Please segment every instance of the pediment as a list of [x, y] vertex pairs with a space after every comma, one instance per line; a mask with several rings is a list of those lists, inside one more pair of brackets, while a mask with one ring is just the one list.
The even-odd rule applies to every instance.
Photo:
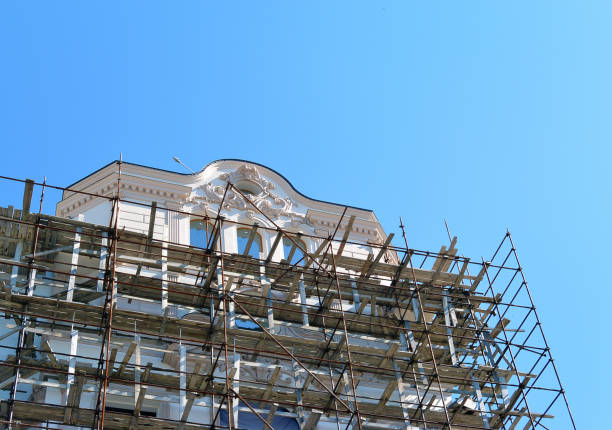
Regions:
[[[312, 227], [312, 222], [307, 216], [307, 207], [299, 203], [296, 198], [291, 196], [289, 190], [290, 184], [280, 183], [265, 175], [258, 166], [248, 163], [242, 163], [225, 169], [219, 167], [210, 175], [203, 172], [203, 181], [195, 185], [191, 194], [185, 202], [184, 207], [193, 211], [218, 212], [219, 206], [223, 201], [223, 210], [245, 211], [253, 217], [260, 212], [274, 221], [281, 220], [291, 223], [304, 224]], [[227, 184], [233, 184], [232, 188]]]

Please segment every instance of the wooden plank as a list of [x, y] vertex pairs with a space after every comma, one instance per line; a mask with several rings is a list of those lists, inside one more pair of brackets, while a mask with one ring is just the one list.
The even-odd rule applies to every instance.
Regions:
[[111, 372], [114, 366], [115, 361], [118, 350], [116, 347], [114, 348], [112, 348], [111, 351], [110, 358], [108, 363], [108, 367]]
[[[514, 420], [509, 428], [509, 430], [513, 430], [516, 428], [520, 421], [522, 417], [523, 416], [516, 416]], [[527, 409], [526, 407], [522, 407], [519, 412], [522, 413], [524, 413]]]
[[258, 223], [254, 223], [254, 224], [249, 234], [245, 248], [242, 253], [242, 255], [248, 255], [251, 247], [254, 240], [257, 235]]
[[[289, 252], [288, 256], [285, 256], [285, 259], [288, 264], [291, 264], [291, 262], [298, 246], [297, 245], [301, 240], [302, 233], [297, 233], [296, 237], [292, 239], [292, 246]], [[306, 250], [302, 250], [303, 254], [306, 255]]]
[[262, 400], [259, 405], [260, 407], [264, 407], [265, 403], [270, 397], [275, 384], [280, 374], [281, 368], [281, 366], [276, 366], [270, 378], [269, 378], [267, 386], [265, 391], [262, 397]]
[[282, 231], [278, 231], [272, 246], [265, 261], [266, 264], [270, 262], [281, 240], [283, 235]]
[[439, 252], [438, 251], [438, 255], [435, 259], [431, 269], [434, 272], [438, 271], [438, 268], [442, 269], [441, 268], [442, 258], [446, 252], [446, 246], [442, 246]]
[[504, 318], [503, 320], [499, 321], [492, 331], [491, 332], [491, 337], [494, 339], [501, 333], [510, 322], [510, 320]]
[[146, 393], [147, 389], [147, 385], [142, 385], [148, 380], [152, 366], [152, 363], [148, 363], [142, 378], [138, 396], [134, 409], [133, 416], [130, 420], [129, 430], [134, 430], [138, 425], [140, 417], [140, 413], [142, 408]]
[[374, 258], [373, 253], [369, 253], [367, 258], [363, 263], [362, 267], [360, 271], [361, 274], [359, 278], [356, 283], [358, 290], [361, 286], [361, 282], [360, 281], [367, 279], [369, 276], [368, 272], [372, 264], [373, 258]]
[[470, 259], [466, 257], [463, 264], [459, 274], [453, 284], [453, 287], [457, 288], [460, 284], [464, 276], [469, 264]]
[[372, 271], [375, 267], [380, 261], [382, 257], [386, 252], [394, 236], [394, 233], [390, 233], [383, 245], [379, 250], [379, 251], [376, 257], [368, 269], [368, 273], [366, 275], [366, 279], [370, 276]]
[[134, 352], [137, 346], [136, 342], [132, 341], [129, 346], [127, 352], [126, 352], [118, 370], [115, 376], [119, 378], [122, 374], [125, 369], [125, 368]]
[[41, 347], [46, 354], [49, 358], [52, 364], [52, 365], [57, 366], [58, 363], [54, 353], [48, 341], [49, 340], [46, 340], [42, 342]]
[[31, 204], [34, 182], [32, 179], [26, 179], [24, 187], [24, 192], [22, 206], [22, 210], [24, 215], [27, 215], [29, 213]]
[[69, 391], [69, 395], [67, 400], [67, 404], [64, 413], [64, 423], [69, 424], [73, 424], [73, 419], [72, 415], [75, 409], [78, 410], [79, 408], [81, 396], [85, 379], [84, 375], [79, 375], [77, 378], [77, 382], [75, 387]]
[[347, 225], [340, 245], [336, 254], [337, 257], [340, 257], [342, 254], [351, 231], [356, 217], [355, 215], [352, 215], [349, 220]]
[[311, 430], [315, 429], [322, 415], [322, 413], [318, 411], [313, 409], [310, 414], [303, 428], [303, 430]]
[[[186, 422], [188, 418], [194, 402], [198, 395], [195, 393], [188, 393], [187, 398], [187, 402], [183, 411], [180, 419], [182, 423]], [[211, 368], [210, 372], [205, 378], [204, 375], [197, 375], [202, 377], [202, 379], [197, 387], [197, 391], [202, 392], [208, 391], [208, 388], [212, 382], [214, 373], [214, 368]], [[196, 372], [194, 370], [194, 374], [190, 383], [187, 388], [191, 385]]]
[[379, 413], [384, 407], [388, 401], [395, 390], [397, 386], [398, 381], [395, 379], [389, 382], [382, 395], [375, 410], [375, 413]]
[[322, 241], [322, 242], [319, 246], [314, 253], [309, 256], [306, 257], [306, 260], [304, 264], [304, 270], [308, 269], [316, 259], [317, 258], [321, 255], [327, 246], [329, 242], [329, 238]]
[[149, 222], [147, 238], [147, 252], [150, 248], [150, 245], [153, 239], [154, 229], [156, 217], [157, 204], [156, 200], [151, 203], [151, 208], [149, 218], [150, 216]]
[[404, 257], [397, 269], [396, 274], [395, 274], [391, 285], [394, 286], [397, 284], [401, 277], [402, 272], [403, 272], [407, 265], [411, 260], [412, 250], [409, 250], [404, 256]]
[[[506, 406], [504, 408], [492, 411], [494, 413], [497, 415], [491, 422], [491, 427], [496, 428], [503, 421], [506, 415], [513, 415], [512, 410], [522, 393], [522, 389], [516, 389], [509, 399]], [[527, 386], [528, 383], [532, 376], [537, 376], [535, 375], [525, 376], [521, 384], [523, 386]]]
[[393, 357], [399, 348], [399, 344], [400, 343], [396, 342], [392, 344], [391, 344], [386, 353], [384, 358], [379, 362], [378, 368], [385, 368], [389, 362], [393, 360]]
[[290, 288], [285, 299], [285, 303], [287, 304], [291, 302], [293, 299], [295, 295], [295, 291], [297, 287], [298, 282], [294, 281], [293, 281], [291, 282], [290, 283]]
[[202, 375], [199, 374], [200, 369], [202, 365], [202, 362], [198, 361], [197, 361], [187, 383], [187, 389], [193, 389], [195, 385], [196, 385], [198, 380], [202, 379]]
[[[276, 403], [274, 403], [271, 407], [265, 421], [271, 425], [274, 418], [276, 412], [278, 408], [278, 404]], [[266, 429], [267, 427], [265, 423], [262, 423], [262, 430]]]
[[140, 391], [138, 397], [134, 411], [134, 416], [139, 416], [144, 400], [147, 388], [147, 386], [142, 384], [146, 383], [149, 377], [152, 367], [152, 363], [148, 363], [142, 378], [141, 381]]
[[219, 259], [218, 257], [214, 256], [211, 259], [208, 269], [208, 271], [206, 279], [204, 283], [203, 288], [205, 291], [209, 288], [214, 276], [216, 273], [216, 269]]
[[480, 271], [476, 278], [473, 282], [470, 288], [470, 291], [473, 292], [476, 290], [479, 284], [482, 280], [487, 270], [487, 263], [483, 263]]

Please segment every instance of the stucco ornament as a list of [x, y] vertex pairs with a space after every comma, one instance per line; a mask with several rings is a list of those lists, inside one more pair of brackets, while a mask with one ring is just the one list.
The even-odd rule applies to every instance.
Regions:
[[220, 205], [224, 195], [228, 182], [232, 184], [242, 192], [248, 199], [233, 189], [228, 189], [223, 205], [223, 210], [238, 209], [246, 212], [247, 217], [252, 218], [255, 211], [254, 206], [273, 220], [284, 219], [292, 223], [306, 224], [312, 226], [311, 220], [306, 216], [295, 211], [294, 208], [299, 207], [298, 203], [287, 197], [283, 197], [273, 192], [275, 184], [260, 175], [258, 170], [254, 165], [242, 164], [236, 170], [219, 175], [217, 179], [205, 184], [196, 187], [185, 203], [185, 207], [189, 207], [193, 210], [214, 210], [210, 205]]

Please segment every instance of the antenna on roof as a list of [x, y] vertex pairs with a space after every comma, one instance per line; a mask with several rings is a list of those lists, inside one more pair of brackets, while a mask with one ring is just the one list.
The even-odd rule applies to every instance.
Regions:
[[193, 174], [195, 174], [195, 172], [181, 161], [178, 157], [174, 156], [173, 159], [176, 162], [182, 166]]

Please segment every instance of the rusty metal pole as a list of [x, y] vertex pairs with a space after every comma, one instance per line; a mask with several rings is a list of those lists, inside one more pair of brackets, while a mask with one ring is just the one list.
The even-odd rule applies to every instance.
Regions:
[[337, 273], [337, 268], [334, 254], [331, 246], [332, 242], [330, 241], [329, 245], [330, 249], [330, 253], [334, 270], [334, 280], [336, 284], [339, 304], [343, 327], [344, 337], [347, 350], [347, 357], [353, 395], [355, 412], [359, 430], [362, 430], [361, 415], [359, 411], [353, 368], [351, 357], [349, 341], [346, 323], [344, 315], [340, 285]]
[[[447, 420], [447, 426], [452, 430], [452, 426], [450, 417], [442, 389], [438, 367], [436, 361], [430, 333], [428, 328], [421, 296], [417, 282], [416, 275], [410, 253], [408, 255], [409, 263], [411, 270], [420, 313], [423, 321], [424, 330], [427, 340], [431, 356], [432, 356], [432, 362], [434, 369], [435, 376], [443, 407], [446, 420]], [[403, 239], [404, 239], [406, 249], [409, 249], [403, 223], [400, 216], [401, 227]]]
[[109, 373], [110, 346], [112, 335], [112, 322], [114, 302], [114, 294], [116, 270], [116, 265], [118, 233], [118, 224], [120, 208], [120, 189], [122, 166], [122, 154], [119, 161], [117, 184], [117, 195], [115, 196], [114, 217], [113, 242], [111, 247], [112, 263], [110, 283], [107, 283], [107, 294], [110, 294], [107, 329], [105, 334], [106, 340], [105, 363], [105, 369], [103, 389], [101, 415], [101, 420], [99, 426], [100, 430], [104, 429], [106, 397], [108, 385]]

